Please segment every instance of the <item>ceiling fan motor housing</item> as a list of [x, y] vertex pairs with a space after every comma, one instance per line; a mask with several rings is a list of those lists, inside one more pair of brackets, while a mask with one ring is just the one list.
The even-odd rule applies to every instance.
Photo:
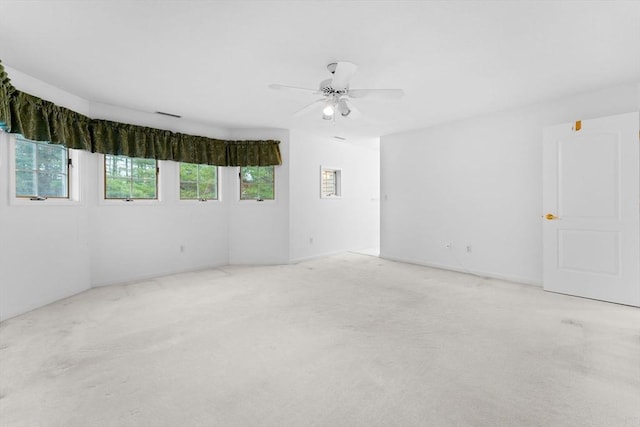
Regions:
[[347, 94], [347, 89], [338, 90], [334, 89], [331, 85], [332, 81], [332, 79], [327, 79], [325, 80], [324, 80], [320, 83], [319, 88], [320, 92], [325, 96], [338, 95], [342, 95]]

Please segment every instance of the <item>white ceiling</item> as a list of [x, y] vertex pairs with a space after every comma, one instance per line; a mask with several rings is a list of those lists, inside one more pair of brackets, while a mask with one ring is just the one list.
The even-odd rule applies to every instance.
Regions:
[[[298, 129], [329, 136], [339, 135], [354, 139], [380, 136], [614, 85], [640, 81], [640, 1], [380, 1], [117, 1], [24, 1], [0, 0], [0, 58], [6, 65], [86, 99], [150, 112], [161, 111], [177, 114], [190, 120], [228, 128], [267, 127]], [[339, 119], [334, 123], [322, 120], [320, 110], [302, 117], [291, 117], [294, 112], [319, 97], [310, 94], [269, 90], [270, 83], [316, 88], [320, 81], [330, 77], [325, 65], [338, 60], [352, 61], [360, 67], [351, 81], [351, 88], [403, 88], [406, 96], [400, 100], [357, 100], [356, 105], [364, 116], [358, 119]]]

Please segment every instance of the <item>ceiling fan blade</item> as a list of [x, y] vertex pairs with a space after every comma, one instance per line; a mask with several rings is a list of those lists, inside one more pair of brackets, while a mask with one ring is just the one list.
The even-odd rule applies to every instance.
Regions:
[[338, 62], [332, 79], [331, 86], [333, 89], [340, 90], [346, 89], [348, 86], [351, 78], [357, 69], [357, 65], [349, 62]]
[[292, 86], [277, 84], [271, 84], [270, 83], [269, 88], [276, 90], [292, 90], [309, 92], [314, 93], [318, 93], [320, 92], [316, 89], [307, 88]]
[[320, 99], [316, 100], [297, 111], [293, 114], [294, 117], [298, 117], [312, 110], [315, 105], [326, 101], [325, 97]]
[[404, 91], [401, 89], [354, 89], [348, 91], [348, 96], [355, 98], [374, 97], [388, 99], [399, 99], [404, 95]]

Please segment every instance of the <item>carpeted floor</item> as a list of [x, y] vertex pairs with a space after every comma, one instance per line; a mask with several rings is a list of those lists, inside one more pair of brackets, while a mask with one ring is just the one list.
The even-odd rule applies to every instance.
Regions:
[[346, 254], [285, 266], [229, 267], [95, 289], [0, 323], [0, 426], [25, 426], [280, 426], [640, 426], [640, 309], [543, 292], [540, 288], [399, 263], [359, 254]]

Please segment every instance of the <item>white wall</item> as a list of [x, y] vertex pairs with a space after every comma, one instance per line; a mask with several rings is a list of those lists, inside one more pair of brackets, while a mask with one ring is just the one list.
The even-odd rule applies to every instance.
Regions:
[[9, 173], [8, 169], [9, 135], [0, 132], [0, 214], [0, 319], [4, 319], [90, 288], [90, 264], [88, 234], [89, 224], [87, 210], [80, 206], [9, 205]]
[[232, 129], [230, 138], [236, 140], [263, 140], [272, 139], [279, 140], [283, 164], [275, 167], [275, 200], [267, 200], [260, 202], [252, 200], [239, 200], [239, 168], [226, 168], [225, 172], [227, 179], [226, 192], [233, 195], [229, 200], [229, 264], [280, 264], [289, 262], [289, 184], [290, 180], [289, 131], [274, 129]]
[[[0, 132], [0, 319], [5, 319], [96, 286], [125, 282], [167, 274], [231, 264], [278, 264], [348, 250], [378, 246], [379, 213], [379, 148], [336, 142], [282, 129], [222, 129], [87, 101], [6, 67], [14, 85], [19, 89], [92, 117], [226, 139], [279, 139], [284, 164], [276, 168], [276, 201], [239, 201], [238, 168], [220, 168], [220, 201], [197, 202], [178, 200], [178, 163], [160, 161], [160, 201], [103, 201], [103, 155], [79, 151], [74, 166], [81, 191], [77, 202], [16, 202], [10, 194], [10, 136]], [[338, 200], [319, 200], [319, 165], [339, 167], [343, 169], [343, 198]]]
[[[228, 206], [223, 202], [204, 202], [180, 201], [178, 191], [178, 162], [159, 162], [162, 200], [155, 202], [102, 201], [102, 155], [79, 151], [75, 168], [79, 168], [80, 202], [61, 204], [50, 201], [15, 204], [10, 196], [9, 135], [0, 132], [0, 252], [0, 319], [5, 319], [95, 286], [223, 265], [228, 263]], [[160, 116], [91, 103], [66, 92], [7, 67], [12, 83], [19, 89], [93, 117], [91, 112], [100, 112], [96, 117], [143, 125], [160, 127], [157, 121]], [[213, 128], [205, 129], [199, 124], [182, 122], [169, 124], [165, 129], [227, 139], [230, 131]], [[231, 197], [221, 188], [221, 196]]]
[[[65, 206], [37, 205], [10, 205], [9, 135], [0, 132], [0, 217], [0, 320], [10, 317], [82, 291], [90, 287], [89, 220], [87, 208], [77, 203]], [[5, 67], [16, 87], [37, 96], [54, 98], [61, 105], [85, 114], [89, 108], [89, 102], [10, 68]]]
[[178, 132], [215, 138], [225, 139], [229, 138], [229, 131], [221, 127], [214, 127], [210, 125], [153, 113], [135, 110], [86, 100], [35, 78], [18, 70], [14, 69], [3, 64], [5, 69], [11, 80], [12, 85], [19, 90], [50, 101], [54, 103], [85, 115], [91, 118], [96, 118], [143, 126], [153, 127]]
[[187, 201], [179, 199], [179, 162], [160, 161], [159, 187], [160, 201], [144, 201], [124, 202], [119, 200], [105, 201], [102, 194], [102, 154], [86, 154], [91, 157], [93, 180], [86, 180], [84, 185], [90, 189], [89, 204], [91, 261], [91, 282], [93, 286], [123, 282], [178, 272], [208, 268], [228, 264], [228, 207], [223, 201]]
[[[329, 138], [316, 136], [292, 130], [290, 147], [291, 193], [291, 259], [295, 261], [334, 253], [346, 250], [377, 248], [379, 244], [379, 150], [376, 144], [362, 146]], [[320, 167], [341, 168], [342, 194], [340, 198], [328, 199], [320, 199]]]
[[[540, 285], [542, 278], [541, 199], [541, 149], [542, 129], [549, 125], [616, 114], [638, 110], [638, 84], [616, 87], [453, 123], [381, 138], [381, 257], [429, 265]], [[451, 250], [444, 247], [448, 243], [452, 244]], [[466, 252], [466, 246], [471, 246], [471, 252]]]
[[173, 273], [219, 266], [228, 263], [228, 206], [220, 201], [180, 201], [178, 191], [178, 162], [159, 162], [161, 201], [137, 201], [128, 203], [102, 200], [102, 155], [79, 151], [79, 158], [74, 167], [80, 168], [80, 183], [83, 190], [80, 201], [58, 202], [51, 200], [43, 202], [14, 202], [9, 192], [10, 172], [9, 163], [9, 135], [0, 133], [0, 179], [2, 183], [0, 195], [0, 318], [4, 319], [95, 286], [123, 282]]

